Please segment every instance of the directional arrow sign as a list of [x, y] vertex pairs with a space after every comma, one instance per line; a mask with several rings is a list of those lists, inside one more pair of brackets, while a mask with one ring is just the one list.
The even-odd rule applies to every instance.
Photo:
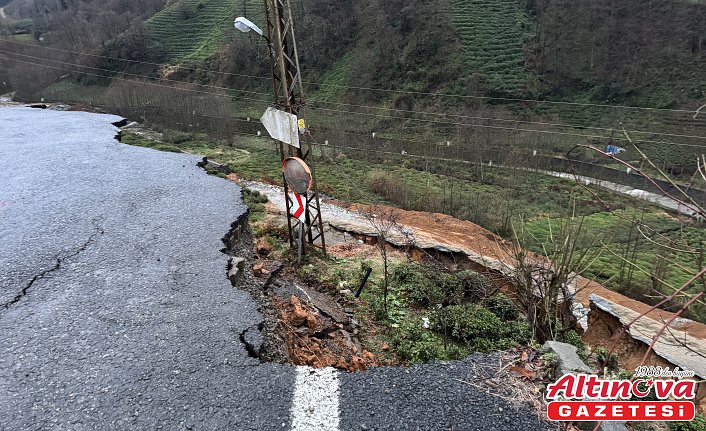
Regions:
[[305, 223], [306, 217], [306, 204], [307, 200], [305, 195], [301, 195], [297, 193], [293, 193], [293, 196], [291, 210], [292, 215], [300, 221], [300, 222]]
[[299, 141], [298, 124], [298, 120], [296, 115], [270, 107], [266, 111], [262, 116], [261, 121], [272, 138], [298, 148], [300, 147]]

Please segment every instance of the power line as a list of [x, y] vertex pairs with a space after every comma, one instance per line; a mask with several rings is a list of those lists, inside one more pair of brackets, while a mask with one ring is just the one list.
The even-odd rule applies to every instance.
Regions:
[[[357, 147], [341, 145], [332, 145], [327, 142], [324, 144], [312, 140], [314, 144], [323, 147], [338, 149], [343, 149], [361, 152], [389, 155], [399, 158], [412, 158], [427, 161], [438, 161], [450, 163], [458, 163], [468, 165], [486, 165], [481, 161], [477, 161], [447, 157], [437, 157], [411, 153], [404, 153], [385, 151], [378, 149]], [[545, 173], [541, 170], [518, 166], [508, 166], [488, 163], [488, 166], [503, 169], [519, 170], [530, 173], [541, 174]], [[243, 133], [230, 131], [231, 134], [266, 140], [270, 142], [270, 138], [250, 133]], [[228, 119], [232, 117], [225, 117], [202, 115], [198, 115], [205, 117], [216, 119]], [[499, 151], [493, 154], [500, 156], [503, 153]], [[246, 120], [236, 120], [239, 121], [248, 121]], [[194, 114], [187, 114], [188, 115], [196, 115]]]
[[[0, 52], [6, 54], [15, 55], [28, 58], [62, 64], [65, 65], [90, 69], [110, 73], [114, 73], [141, 78], [152, 79], [168, 82], [188, 84], [221, 90], [242, 92], [244, 93], [269, 96], [269, 93], [265, 93], [246, 90], [241, 90], [228, 87], [223, 87], [205, 84], [196, 83], [159, 77], [152, 77], [147, 75], [137, 74], [126, 72], [89, 66], [82, 65], [74, 63], [64, 62], [63, 61], [17, 53], [0, 49]], [[81, 71], [75, 71], [78, 73], [84, 73]]]
[[[438, 124], [455, 126], [485, 128], [499, 130], [507, 130], [509, 131], [548, 134], [586, 138], [607, 139], [608, 137], [601, 135], [591, 135], [545, 130], [521, 128], [513, 128], [489, 125], [461, 123], [457, 123], [421, 118], [410, 118], [406, 117], [340, 110], [318, 107], [317, 110], [355, 115], [374, 116], [374, 117], [405, 120], [413, 120]], [[140, 83], [165, 88], [170, 88], [204, 94], [208, 94], [223, 97], [231, 97], [231, 95], [218, 93], [200, 91], [181, 87], [156, 84], [148, 81], [139, 81], [69, 69], [31, 62], [9, 57], [4, 57], [5, 59], [32, 65], [100, 77], [118, 79], [123, 81]], [[664, 141], [658, 141], [642, 140], [641, 143], [651, 143], [663, 145], [669, 145], [684, 146], [700, 148], [706, 148], [706, 146], [701, 145]], [[17, 55], [61, 63], [74, 66], [96, 69], [88, 66], [84, 66], [20, 54]], [[227, 91], [240, 91], [234, 89], [200, 84], [192, 84]], [[270, 101], [245, 97], [238, 97], [241, 99], [262, 102], [268, 102]], [[191, 84], [186, 82], [177, 80], [171, 80], [162, 78], [161, 80], [174, 83]], [[132, 76], [149, 79], [154, 79], [148, 76], [135, 74], [126, 74]], [[628, 138], [618, 138], [613, 140], [628, 141]], [[98, 69], [104, 71], [115, 72], [107, 69]], [[0, 50], [0, 52], [7, 54], [6, 51]], [[254, 92], [257, 94], [265, 94], [261, 93]]]
[[[313, 131], [318, 131], [324, 133], [339, 133], [370, 138], [370, 134], [355, 132], [347, 130], [315, 127], [316, 128], [308, 128]], [[383, 141], [394, 141], [412, 144], [429, 144], [429, 140], [417, 140], [385, 136], [381, 136], [378, 138], [373, 138]], [[233, 117], [228, 117], [212, 116], [204, 114], [197, 114], [197, 116], [215, 119], [235, 119], [236, 121], [247, 122], [247, 120], [238, 119]], [[676, 143], [672, 143], [670, 144], [681, 146], [689, 146], [699, 148], [706, 148], [706, 145], [701, 146], [696, 144]], [[443, 124], [459, 124], [471, 127], [482, 127], [482, 125], [471, 125], [464, 123], [442, 123]], [[450, 141], [454, 139], [446, 137], [440, 139], [440, 141]], [[503, 129], [512, 131], [525, 129], [506, 128]], [[560, 132], [542, 131], [534, 130], [538, 132], [554, 133], [558, 133]], [[535, 145], [531, 148], [541, 148], [541, 145]], [[574, 135], [577, 136], [589, 136], [587, 135]], [[646, 143], [651, 141], [642, 141]], [[489, 148], [488, 146], [483, 148]]]
[[[210, 95], [221, 97], [235, 97], [232, 95], [212, 92], [202, 91], [182, 87], [163, 85], [147, 81], [141, 81], [93, 73], [80, 71], [37, 63], [22, 60], [8, 57], [2, 57], [3, 59], [16, 62], [53, 69], [83, 74], [98, 77], [116, 79], [121, 81], [130, 82], [164, 88], [173, 89], [201, 94]], [[238, 99], [270, 103], [272, 103], [268, 100], [257, 99], [245, 97], [238, 97]]]
[[102, 55], [66, 49], [62, 49], [48, 46], [25, 43], [6, 39], [0, 39], [0, 42], [4, 42], [35, 48], [39, 48], [62, 52], [99, 58], [109, 59], [128, 62], [136, 64], [143, 64], [161, 67], [166, 66], [193, 71], [214, 73], [232, 76], [251, 78], [270, 81], [272, 78], [253, 75], [216, 71], [218, 70], [191, 67], [175, 64], [149, 62], [145, 61], [134, 60], [111, 56]]
[[[383, 110], [393, 110], [393, 111], [426, 115], [440, 116], [488, 121], [508, 122], [520, 124], [527, 124], [576, 129], [586, 129], [613, 132], [613, 129], [590, 126], [578, 125], [567, 125], [559, 123], [549, 123], [532, 121], [501, 118], [494, 118], [420, 111], [405, 110], [397, 108], [387, 108], [327, 101], [318, 99], [309, 99], [315, 102], [368, 109]], [[51, 59], [13, 52], [0, 50], [2, 52], [40, 60], [44, 60], [61, 64], [85, 68], [112, 73], [120, 73], [126, 75], [137, 77], [161, 80], [167, 82], [188, 83], [185, 81], [168, 79], [168, 78], [151, 77], [143, 75], [71, 63]], [[664, 136], [689, 138], [694, 139], [706, 139], [706, 137], [701, 136], [637, 130], [628, 130], [627, 133], [633, 133]], [[195, 84], [200, 86], [222, 90], [234, 91], [266, 96], [268, 93], [257, 92], [248, 90], [241, 90], [204, 84]], [[139, 63], [161, 65], [157, 63], [144, 62], [133, 60], [124, 60]], [[59, 50], [61, 49], [39, 46], [44, 48], [77, 53], [77, 51]], [[7, 42], [16, 43], [29, 46], [36, 46], [8, 40]], [[101, 57], [121, 59], [107, 56], [99, 56]], [[251, 75], [240, 75], [242, 76], [255, 77]]]
[[[301, 81], [304, 83], [324, 87], [334, 87], [348, 89], [400, 94], [421, 95], [426, 96], [499, 101], [546, 104], [551, 104], [569, 106], [577, 106], [622, 109], [630, 109], [661, 112], [684, 113], [693, 114], [698, 112], [695, 109], [691, 110], [679, 109], [644, 107], [625, 105], [614, 105], [594, 103], [545, 100], [501, 97], [486, 96], [464, 95], [403, 90], [374, 88], [373, 87], [353, 86], [330, 83], [321, 83], [310, 81]], [[0, 41], [35, 48], [39, 48], [48, 49], [82, 55], [150, 65], [157, 66], [168, 66], [180, 68], [188, 70], [198, 71], [264, 80], [270, 80], [270, 78], [260, 76], [217, 71], [213, 69], [197, 68], [171, 64], [140, 61], [76, 51], [26, 43], [4, 39]]]
[[[411, 113], [421, 115], [428, 115], [487, 121], [506, 122], [521, 124], [526, 124], [577, 129], [588, 129], [613, 132], [614, 129], [590, 126], [570, 125], [555, 123], [550, 123], [522, 120], [499, 118], [494, 118], [474, 116], [407, 110], [396, 108], [390, 108], [326, 101], [318, 99], [309, 99], [315, 102], [368, 109], [383, 110], [390, 110], [398, 112]], [[191, 84], [214, 89], [230, 91], [234, 91], [258, 95], [267, 96], [270, 94], [260, 92], [223, 87], [158, 77], [154, 77], [115, 70], [95, 67], [35, 56], [2, 50], [0, 48], [0, 52], [28, 58], [95, 70], [110, 73], [114, 73], [141, 78], [154, 79], [166, 82], [183, 83]], [[627, 133], [634, 133], [700, 139], [706, 139], [706, 137], [690, 135], [665, 133], [660, 132], [633, 130], [628, 130]]]
[[[540, 122], [535, 121], [485, 117], [466, 115], [442, 113], [394, 108], [378, 107], [346, 103], [333, 102], [317, 99], [308, 99], [315, 102], [370, 109], [401, 112], [422, 115], [428, 115], [467, 119], [525, 124], [539, 125], [553, 127], [596, 130], [611, 132], [620, 132], [621, 130], [610, 128], [590, 126]], [[667, 133], [650, 131], [632, 130], [626, 130], [627, 133], [649, 134], [653, 135], [688, 138], [699, 139], [706, 139], [706, 136], [701, 136]]]
[[[41, 57], [7, 51], [0, 49], [0, 52], [24, 57], [66, 65], [90, 69], [110, 73], [114, 73], [141, 78], [154, 79], [166, 82], [183, 83], [221, 90], [240, 92], [257, 95], [268, 96], [270, 93], [265, 93], [247, 90], [243, 90], [206, 84], [194, 83], [184, 81], [158, 77], [152, 77], [145, 75], [88, 66]], [[588, 126], [575, 126], [556, 123], [549, 123], [510, 119], [481, 117], [475, 116], [450, 114], [419, 111], [406, 110], [395, 108], [388, 108], [392, 111], [427, 115], [431, 115], [467, 119], [502, 122], [508, 122], [520, 124], [526, 124], [577, 129], [588, 129], [613, 132], [613, 129]], [[700, 139], [706, 139], [706, 137], [689, 135], [664, 133], [658, 132], [634, 130], [628, 130], [627, 133], [634, 133]], [[353, 104], [325, 101], [317, 99], [309, 99], [315, 102], [370, 109], [383, 110], [389, 110], [387, 108]]]
[[[571, 136], [584, 138], [607, 139], [610, 137], [602, 135], [590, 135], [556, 131], [521, 128], [512, 128], [499, 126], [475, 124], [446, 122], [431, 119], [417, 118], [412, 118], [397, 116], [339, 110], [327, 108], [317, 107], [315, 110], [348, 114], [368, 116], [391, 119], [412, 120], [432, 123], [446, 125], [483, 128], [524, 132], [556, 135]], [[663, 145], [669, 145], [684, 146], [700, 148], [706, 148], [706, 146], [701, 145], [664, 141], [641, 140], [640, 143], [651, 143]], [[625, 141], [630, 141], [626, 138], [615, 137], [614, 140]]]

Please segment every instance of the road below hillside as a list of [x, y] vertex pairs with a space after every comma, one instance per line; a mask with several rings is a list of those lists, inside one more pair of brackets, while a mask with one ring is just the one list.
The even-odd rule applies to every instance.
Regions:
[[265, 363], [249, 356], [239, 336], [263, 320], [251, 295], [232, 287], [226, 276], [227, 255], [221, 253], [223, 237], [245, 209], [237, 185], [206, 174], [196, 166], [197, 157], [122, 145], [115, 140], [117, 116], [11, 107], [0, 109], [0, 377], [0, 430], [105, 430], [186, 429], [289, 430], [426, 430], [547, 429], [529, 407], [515, 405], [470, 386], [482, 370], [497, 370], [497, 358], [479, 355], [460, 362], [432, 364], [408, 369], [383, 368], [352, 374]]

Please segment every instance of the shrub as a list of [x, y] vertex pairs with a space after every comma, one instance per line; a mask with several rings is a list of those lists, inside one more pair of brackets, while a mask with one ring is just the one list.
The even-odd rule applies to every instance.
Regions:
[[394, 324], [399, 324], [404, 321], [406, 314], [405, 308], [403, 303], [395, 292], [393, 291], [388, 292], [387, 302], [383, 299], [382, 286], [378, 286], [373, 289], [370, 289], [372, 294], [369, 303], [375, 319], [379, 321], [385, 321]]
[[263, 194], [258, 191], [247, 188], [243, 188], [243, 198], [246, 203], [258, 203], [263, 204], [268, 202], [267, 196]]
[[460, 359], [466, 356], [470, 352], [467, 348], [452, 342], [444, 342], [443, 338], [439, 335], [430, 330], [423, 327], [421, 319], [408, 319], [393, 333], [392, 346], [395, 352], [400, 359], [414, 363], [423, 362], [427, 362], [433, 360], [451, 360]]
[[366, 184], [369, 191], [376, 194], [397, 205], [406, 206], [412, 194], [408, 186], [399, 176], [393, 173], [379, 170], [373, 170], [367, 174]]
[[519, 316], [519, 311], [517, 307], [508, 296], [499, 292], [483, 300], [482, 305], [489, 310], [499, 318], [504, 321], [510, 321], [517, 320]]
[[191, 3], [185, 2], [181, 2], [179, 5], [179, 12], [182, 19], [187, 20], [191, 19], [195, 17], [197, 13], [197, 11], [201, 9]]
[[706, 416], [697, 413], [695, 417], [692, 421], [686, 422], [671, 422], [669, 425], [669, 431], [706, 431]]
[[464, 291], [463, 286], [458, 278], [451, 274], [445, 273], [432, 268], [414, 263], [403, 263], [393, 267], [390, 278], [390, 282], [393, 287], [402, 292], [409, 301], [418, 306], [427, 306], [439, 304], [445, 305], [458, 304], [463, 299]]
[[479, 305], [471, 304], [454, 305], [440, 309], [435, 314], [434, 324], [437, 331], [450, 336], [461, 342], [467, 343], [468, 347], [475, 351], [505, 350], [521, 344], [528, 344], [531, 338], [531, 332], [526, 322], [522, 321], [503, 321], [491, 311]]
[[470, 342], [476, 339], [483, 338], [495, 340], [499, 334], [503, 326], [503, 322], [492, 312], [485, 308], [474, 305], [453, 305], [443, 309], [438, 312], [439, 316], [438, 321], [440, 321], [442, 326], [440, 330], [449, 334], [458, 340]]
[[575, 330], [571, 329], [561, 333], [557, 340], [566, 343], [573, 345], [577, 348], [577, 354], [585, 361], [588, 355], [587, 356], [586, 346], [581, 337]]
[[619, 365], [618, 360], [618, 356], [614, 353], [609, 354], [608, 350], [603, 347], [597, 347], [595, 351], [595, 357], [598, 364], [610, 370], [617, 370]]
[[163, 134], [163, 141], [174, 144], [181, 144], [193, 140], [193, 134], [170, 129], [166, 129]]
[[461, 281], [465, 297], [472, 302], [479, 302], [488, 296], [488, 292], [491, 290], [492, 286], [488, 278], [472, 270], [467, 270], [455, 273], [455, 278]]
[[34, 25], [34, 21], [31, 19], [24, 19], [16, 21], [12, 24], [14, 34], [28, 34]]

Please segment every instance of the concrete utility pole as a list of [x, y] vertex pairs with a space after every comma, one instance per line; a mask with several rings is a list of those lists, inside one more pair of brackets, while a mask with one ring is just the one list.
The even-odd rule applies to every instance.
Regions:
[[[270, 52], [270, 57], [275, 108], [297, 116], [300, 120], [304, 119], [305, 128], [307, 128], [303, 87], [294, 30], [290, 0], [264, 0], [267, 38]], [[282, 162], [289, 157], [297, 157], [307, 162], [312, 174], [312, 184], [310, 192], [306, 194], [306, 221], [304, 227], [306, 242], [325, 250], [325, 241], [320, 206], [320, 202], [314, 166], [307, 158], [311, 152], [311, 145], [306, 131], [303, 136], [303, 144], [298, 148], [279, 141], [279, 148]], [[291, 214], [292, 201], [288, 185], [283, 176], [283, 180], [286, 204], [290, 246], [294, 245], [297, 240], [293, 224], [301, 222]]]

